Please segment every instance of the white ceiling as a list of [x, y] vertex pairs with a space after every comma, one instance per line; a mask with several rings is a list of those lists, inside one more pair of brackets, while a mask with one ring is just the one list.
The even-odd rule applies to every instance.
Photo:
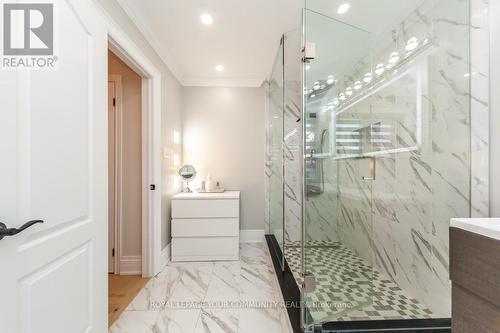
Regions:
[[[188, 86], [259, 86], [269, 76], [278, 48], [281, 34], [299, 28], [301, 23], [301, 11], [305, 4], [305, 0], [117, 0], [182, 84]], [[307, 0], [308, 8], [369, 31], [373, 38], [379, 33], [384, 32], [394, 24], [402, 19], [423, 0], [379, 0], [375, 2], [371, 0]], [[201, 24], [200, 15], [207, 12], [213, 16], [214, 22], [210, 27]], [[352, 6], [345, 15], [338, 15], [336, 11], [339, 5], [348, 1]], [[226, 68], [222, 73], [215, 71], [216, 64], [223, 64]], [[325, 38], [333, 37], [336, 28], [332, 31], [325, 30]]]
[[[133, 20], [182, 84], [188, 86], [259, 86], [269, 75], [279, 44], [280, 37], [284, 32], [298, 28], [301, 21], [301, 9], [304, 5], [304, 0], [134, 0], [118, 0], [121, 6]], [[214, 23], [210, 26], [203, 25], [200, 21], [201, 13], [210, 13], [214, 18]], [[226, 67], [223, 73], [215, 72], [215, 66], [220, 63]]]
[[[376, 36], [381, 33], [385, 33], [389, 29], [395, 28], [393, 24], [397, 24], [402, 21], [409, 15], [411, 11], [419, 7], [425, 0], [331, 0], [307, 0], [307, 8], [311, 10], [354, 26], [365, 30]], [[350, 3], [350, 9], [345, 14], [341, 15], [337, 14], [337, 9], [343, 3]]]

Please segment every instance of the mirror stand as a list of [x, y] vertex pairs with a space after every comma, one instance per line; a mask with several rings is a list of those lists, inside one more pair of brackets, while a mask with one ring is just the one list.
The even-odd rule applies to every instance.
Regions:
[[194, 167], [190, 165], [185, 165], [180, 168], [178, 173], [180, 177], [183, 181], [183, 193], [192, 193], [191, 189], [189, 187], [189, 182], [193, 180], [194, 179], [196, 175], [196, 171]]
[[184, 186], [183, 184], [183, 191], [181, 192], [186, 193], [192, 193], [192, 191], [189, 187], [189, 182], [188, 180], [184, 180], [183, 182]]

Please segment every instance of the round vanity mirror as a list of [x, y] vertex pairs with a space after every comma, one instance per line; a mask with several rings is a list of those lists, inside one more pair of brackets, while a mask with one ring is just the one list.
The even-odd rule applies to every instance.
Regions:
[[183, 193], [188, 193], [193, 192], [189, 189], [189, 185], [188, 183], [194, 179], [196, 175], [196, 171], [194, 167], [191, 165], [183, 165], [179, 170], [179, 175], [182, 179], [184, 182], [184, 188]]

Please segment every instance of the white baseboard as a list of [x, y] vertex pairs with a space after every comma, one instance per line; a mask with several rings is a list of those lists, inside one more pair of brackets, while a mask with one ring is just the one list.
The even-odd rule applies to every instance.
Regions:
[[171, 254], [171, 243], [169, 243], [161, 252], [161, 259], [160, 257], [161, 269], [162, 269], [170, 262]]
[[257, 243], [264, 242], [265, 240], [265, 234], [264, 229], [255, 229], [251, 230], [240, 230], [240, 243]]
[[122, 256], [120, 259], [120, 275], [142, 275], [142, 257], [140, 256]]

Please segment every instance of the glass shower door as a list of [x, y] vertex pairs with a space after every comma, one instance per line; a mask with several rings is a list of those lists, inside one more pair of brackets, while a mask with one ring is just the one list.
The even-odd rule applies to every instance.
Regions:
[[[362, 25], [372, 33], [308, 9], [304, 14], [304, 33], [305, 57], [303, 67], [304, 192], [303, 249], [302, 271], [304, 279], [303, 298], [306, 303], [303, 319], [306, 329], [328, 322], [330, 328], [359, 328], [359, 321], [375, 330], [386, 324], [396, 329], [450, 326], [451, 292], [449, 277], [449, 222], [451, 218], [471, 216], [471, 124], [470, 79], [475, 73], [470, 65], [468, 1], [429, 1], [379, 3], [378, 7], [357, 6], [342, 18]], [[309, 1], [316, 10], [336, 15], [329, 2]]]
[[[352, 101], [361, 99], [372, 81], [361, 73], [371, 73], [370, 33], [310, 10], [304, 10], [305, 51], [304, 74], [304, 179], [304, 216], [303, 263], [305, 286], [302, 297], [306, 304], [303, 316], [306, 327], [324, 322], [363, 319], [363, 309], [369, 308], [373, 301], [372, 188], [375, 171], [374, 159], [364, 154], [369, 149], [373, 120], [370, 103], [359, 103], [353, 106]], [[359, 81], [353, 81], [353, 73], [359, 76]]]

